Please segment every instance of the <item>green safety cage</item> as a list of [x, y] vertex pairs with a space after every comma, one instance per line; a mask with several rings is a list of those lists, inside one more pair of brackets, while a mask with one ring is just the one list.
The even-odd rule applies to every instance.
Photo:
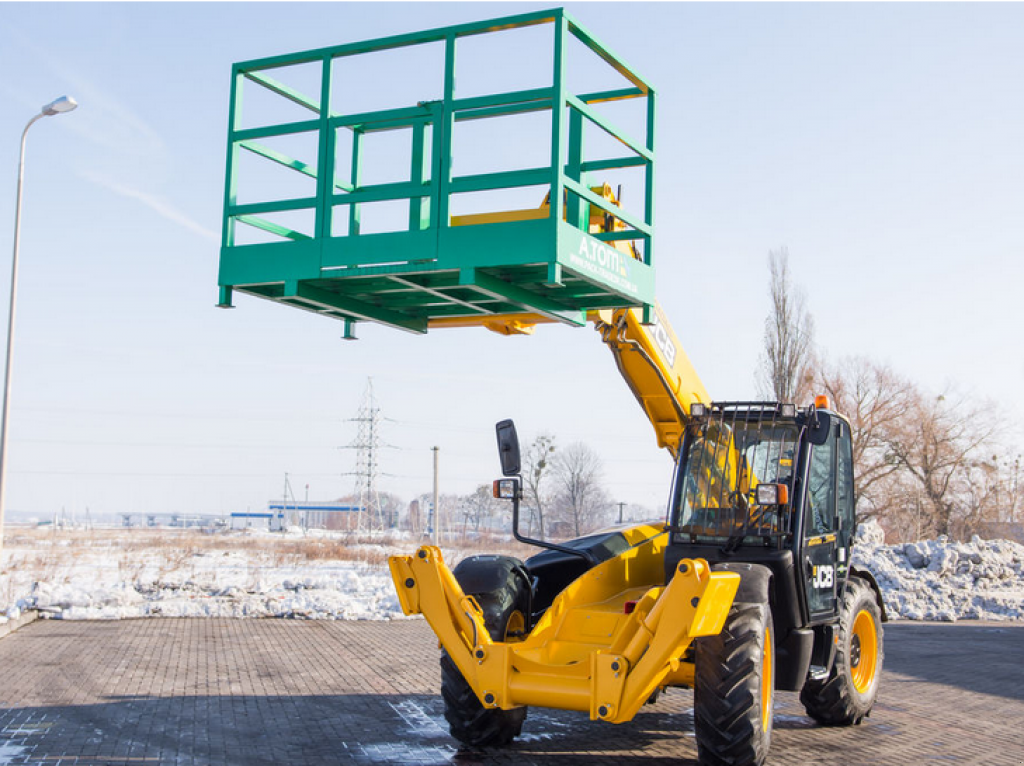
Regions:
[[[483, 325], [508, 331], [543, 320], [583, 325], [590, 310], [629, 307], [651, 308], [654, 302], [653, 221], [655, 90], [561, 9], [557, 9], [237, 63], [232, 69], [219, 305], [229, 308], [237, 291], [342, 319], [346, 338], [359, 321], [372, 321], [414, 332], [450, 325]], [[501, 83], [462, 96], [456, 86], [457, 56], [472, 42], [476, 82], [491, 72], [507, 75], [525, 61], [521, 50], [512, 58], [487, 41], [528, 29], [543, 30], [551, 49], [531, 52], [531, 63], [545, 62], [544, 81], [519, 90], [503, 90]], [[408, 83], [424, 77], [425, 61], [436, 63], [436, 85], [423, 94], [381, 93], [383, 80]], [[626, 171], [638, 178], [628, 210], [604, 178]], [[493, 154], [486, 172], [457, 173], [463, 155]], [[591, 79], [602, 79], [599, 88], [579, 93], [570, 88], [570, 64]], [[636, 117], [628, 132], [615, 121], [613, 108], [627, 105]], [[409, 102], [366, 110], [360, 89], [384, 103], [402, 97]], [[532, 115], [533, 133], [507, 133], [523, 115]], [[540, 156], [539, 166], [517, 167], [517, 158]], [[505, 203], [526, 193], [532, 201], [510, 209]], [[390, 136], [393, 140], [382, 153], [373, 143]], [[472, 147], [460, 132], [473, 123]], [[541, 148], [523, 146], [531, 137]], [[368, 226], [371, 211], [379, 221]]]

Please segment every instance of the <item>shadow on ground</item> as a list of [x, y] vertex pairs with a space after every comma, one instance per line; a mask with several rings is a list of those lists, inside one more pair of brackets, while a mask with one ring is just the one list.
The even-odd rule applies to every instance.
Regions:
[[887, 638], [884, 665], [886, 671], [912, 677], [925, 682], [949, 686], [959, 689], [1024, 701], [1024, 626], [1018, 623], [972, 625], [964, 622], [953, 624], [926, 624], [906, 622], [891, 622], [884, 625]]
[[[585, 714], [562, 711], [531, 710], [521, 737], [509, 749], [459, 750], [447, 731], [441, 698], [431, 695], [270, 696], [122, 697], [95, 704], [0, 709], [0, 764], [50, 764], [69, 757], [76, 766], [195, 763], [234, 766], [395, 763], [428, 766], [435, 764], [570, 764], [606, 765], [672, 763], [679, 766], [696, 763], [691, 714], [643, 712], [629, 725], [628, 737], [622, 728], [589, 721]], [[667, 744], [677, 755], [673, 758], [645, 757], [642, 751], [656, 742], [663, 756]]]

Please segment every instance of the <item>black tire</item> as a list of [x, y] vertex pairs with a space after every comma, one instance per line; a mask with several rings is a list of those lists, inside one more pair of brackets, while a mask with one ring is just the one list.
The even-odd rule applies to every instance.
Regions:
[[841, 726], [860, 724], [870, 713], [876, 699], [884, 654], [881, 612], [871, 586], [861, 578], [850, 576], [844, 590], [839, 626], [835, 660], [829, 676], [822, 680], [808, 680], [801, 691], [800, 699], [808, 715], [824, 725]]
[[[515, 640], [521, 638], [525, 630], [525, 617], [529, 614], [530, 602], [529, 587], [523, 575], [522, 563], [510, 557], [496, 556], [483, 556], [465, 560], [453, 573], [461, 583], [490, 582], [492, 589], [484, 592], [473, 592], [464, 585], [464, 590], [475, 598], [483, 612], [485, 625], [492, 639], [496, 641]], [[509, 710], [484, 707], [454, 662], [446, 652], [442, 650], [441, 663], [441, 690], [445, 705], [445, 714], [452, 736], [464, 744], [474, 747], [502, 746], [508, 744], [520, 733], [527, 714], [527, 707], [520, 707]]]
[[767, 757], [771, 742], [774, 695], [775, 662], [774, 629], [769, 603], [733, 602], [721, 634], [697, 639], [694, 704], [695, 730], [699, 763], [709, 766], [761, 766]]

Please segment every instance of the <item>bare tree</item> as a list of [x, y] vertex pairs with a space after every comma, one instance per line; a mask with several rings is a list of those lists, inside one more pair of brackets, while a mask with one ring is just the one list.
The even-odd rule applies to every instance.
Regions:
[[555, 462], [554, 470], [559, 506], [577, 537], [595, 527], [609, 507], [608, 497], [601, 484], [600, 477], [602, 469], [600, 457], [584, 443], [576, 442], [559, 452]]
[[830, 398], [836, 410], [849, 418], [852, 432], [852, 448], [854, 467], [854, 493], [858, 519], [862, 520], [886, 515], [901, 494], [889, 479], [902, 468], [890, 449], [890, 443], [903, 426], [903, 417], [919, 394], [913, 384], [898, 375], [889, 367], [862, 357], [850, 357], [838, 364], [819, 367], [815, 385]]
[[1019, 453], [1016, 457], [1003, 460], [1001, 490], [999, 501], [1001, 516], [999, 520], [1012, 524], [1017, 523], [1021, 509], [1024, 509], [1024, 466], [1022, 466], [1022, 457]]
[[[952, 534], [959, 539], [966, 539], [975, 534], [1003, 537], [1014, 524], [1021, 501], [1021, 457], [1001, 457], [1002, 449], [985, 450], [983, 457], [971, 461], [966, 468], [961, 491], [962, 514], [955, 522], [952, 528]], [[985, 448], [994, 446], [986, 443]]]
[[535, 516], [538, 524], [539, 539], [545, 539], [545, 526], [544, 513], [546, 502], [545, 487], [552, 468], [552, 459], [556, 452], [555, 436], [543, 433], [536, 437], [526, 450], [524, 456], [523, 475], [525, 500], [529, 511], [527, 535], [531, 535]]
[[968, 503], [964, 503], [964, 492], [969, 494], [970, 470], [998, 431], [998, 422], [990, 415], [992, 408], [970, 407], [964, 399], [949, 399], [945, 394], [934, 398], [919, 394], [906, 414], [901, 431], [890, 438], [889, 447], [897, 463], [919, 486], [927, 503], [934, 533], [941, 535], [951, 535], [958, 512], [965, 516]]
[[814, 361], [813, 320], [807, 309], [804, 295], [793, 283], [790, 275], [788, 250], [784, 246], [780, 250], [768, 252], [771, 310], [765, 324], [764, 349], [758, 377], [758, 384], [764, 394], [782, 402], [802, 402], [808, 399], [813, 379]]
[[954, 536], [963, 539], [981, 531], [988, 522], [999, 521], [999, 498], [1002, 487], [1002, 481], [998, 456], [992, 455], [969, 463], [964, 471], [961, 493], [962, 504], [959, 516], [951, 525], [951, 530]]
[[425, 533], [425, 523], [419, 499], [414, 499], [409, 503], [407, 513], [407, 525], [414, 538], [418, 538]]
[[879, 483], [885, 486], [886, 499], [884, 514], [880, 512], [875, 516], [887, 531], [892, 534], [886, 538], [896, 542], [903, 542], [922, 539], [924, 531], [932, 528], [930, 506], [918, 484], [906, 471], [901, 469], [894, 472]]
[[482, 524], [488, 523], [506, 507], [506, 503], [494, 498], [491, 484], [480, 485], [472, 494], [462, 496], [459, 501], [459, 506], [463, 521], [462, 526], [462, 536], [464, 540], [471, 523], [474, 532], [479, 532]]
[[456, 529], [458, 522], [458, 510], [461, 498], [457, 495], [453, 494], [440, 494], [438, 500], [439, 506], [437, 516], [439, 524], [438, 530], [439, 530], [438, 540], [442, 542], [446, 540], [453, 540], [455, 537]]
[[885, 365], [857, 356], [836, 365], [822, 365], [814, 383], [832, 399], [836, 409], [850, 418], [854, 464], [854, 488], [858, 519], [877, 518], [897, 539], [905, 540], [943, 533], [961, 539], [991, 530], [992, 523], [1012, 523], [1021, 500], [1020, 465], [995, 440], [1001, 429], [991, 406], [973, 406], [966, 400], [948, 394], [932, 397]]

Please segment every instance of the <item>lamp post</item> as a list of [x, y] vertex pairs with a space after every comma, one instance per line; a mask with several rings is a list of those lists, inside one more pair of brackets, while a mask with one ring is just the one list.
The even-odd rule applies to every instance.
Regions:
[[26, 142], [29, 128], [43, 117], [56, 115], [74, 110], [79, 105], [72, 97], [62, 96], [43, 107], [25, 126], [21, 139], [17, 188], [13, 251], [11, 272], [9, 314], [7, 336], [5, 374], [3, 390], [2, 417], [0, 421], [0, 552], [2, 552], [5, 508], [7, 448], [10, 385], [12, 376], [12, 351], [15, 316], [22, 196]]

